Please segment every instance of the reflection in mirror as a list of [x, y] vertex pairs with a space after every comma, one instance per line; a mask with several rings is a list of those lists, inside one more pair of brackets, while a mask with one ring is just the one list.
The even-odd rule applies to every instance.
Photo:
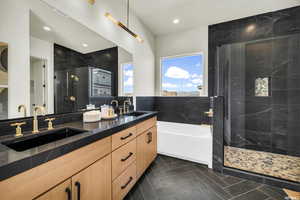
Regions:
[[3, 119], [7, 119], [8, 115], [8, 72], [8, 47], [7, 43], [1, 42], [0, 43], [0, 120]]
[[133, 96], [134, 81], [133, 76], [134, 69], [133, 64], [133, 59], [132, 55], [122, 48], [119, 47], [118, 55], [119, 55], [119, 78], [120, 76], [119, 85], [119, 95], [124, 96]]
[[[12, 50], [8, 58], [8, 49], [9, 41], [0, 41], [0, 120], [27, 117], [32, 116], [35, 105], [45, 107], [46, 114], [57, 114], [75, 112], [81, 111], [86, 109], [88, 105], [93, 104], [96, 108], [100, 107], [104, 103], [108, 104], [112, 98], [121, 94], [127, 94], [122, 92], [122, 86], [119, 85], [123, 75], [120, 67], [120, 63], [132, 63], [132, 55], [112, 42], [107, 40], [98, 34], [42, 1], [33, 1], [30, 12], [30, 20], [28, 25], [30, 28], [30, 35], [17, 35], [24, 41], [30, 40], [30, 51], [25, 51], [22, 45], [24, 55], [17, 54]], [[17, 71], [15, 66], [10, 72], [10, 80], [8, 80], [8, 65], [10, 59], [17, 60], [22, 60], [25, 66]], [[11, 22], [11, 26], [18, 26], [18, 23]], [[9, 93], [10, 84], [15, 84]], [[15, 83], [20, 83], [20, 87], [16, 88]], [[25, 92], [25, 94], [19, 95], [20, 91]], [[13, 42], [16, 38], [12, 37]]]

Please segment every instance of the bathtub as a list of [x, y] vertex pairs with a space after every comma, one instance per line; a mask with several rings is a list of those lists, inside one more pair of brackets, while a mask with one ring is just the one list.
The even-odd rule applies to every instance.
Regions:
[[210, 126], [206, 125], [194, 125], [177, 123], [157, 121], [158, 139], [158, 153], [160, 154], [178, 158], [195, 162], [203, 164], [208, 165], [209, 168], [212, 168], [212, 135], [211, 131]]

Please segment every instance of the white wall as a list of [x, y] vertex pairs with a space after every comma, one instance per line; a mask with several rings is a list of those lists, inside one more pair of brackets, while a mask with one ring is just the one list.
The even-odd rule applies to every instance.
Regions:
[[[156, 95], [160, 95], [160, 86], [161, 82], [160, 67], [160, 60], [162, 57], [173, 56], [191, 53], [203, 52], [205, 56], [205, 69], [207, 73], [208, 67], [208, 26], [201, 26], [194, 29], [167, 35], [159, 36], [156, 39]], [[207, 86], [208, 83], [207, 77], [204, 77], [204, 83]], [[207, 94], [207, 87], [204, 93]]]
[[46, 95], [47, 101], [46, 99], [47, 105], [46, 104], [47, 113], [50, 114], [54, 113], [54, 79], [53, 81], [54, 73], [54, 44], [47, 41], [41, 40], [37, 38], [31, 37], [30, 40], [30, 56], [41, 59], [46, 60], [46, 67], [47, 73], [46, 71], [47, 76], [46, 81], [47, 79], [46, 90], [47, 90]]
[[8, 92], [8, 108], [9, 118], [18, 117], [22, 116], [17, 111], [17, 106], [21, 104], [26, 105], [28, 109], [30, 106], [30, 70], [29, 45], [30, 41], [29, 32], [29, 11], [28, 7], [23, 6], [20, 1], [14, 0], [0, 0], [0, 41], [8, 43], [9, 52], [8, 55], [8, 83], [9, 87]]

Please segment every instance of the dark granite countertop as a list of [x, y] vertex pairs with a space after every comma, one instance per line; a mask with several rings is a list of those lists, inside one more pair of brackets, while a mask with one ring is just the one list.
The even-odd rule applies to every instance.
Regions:
[[[116, 118], [118, 119], [91, 123], [84, 123], [80, 121], [63, 124], [55, 127], [57, 129], [66, 127], [71, 128], [87, 130], [84, 133], [60, 140], [24, 151], [18, 152], [2, 144], [3, 142], [8, 141], [14, 139], [13, 135], [10, 136], [0, 137], [0, 181], [1, 181], [33, 168], [63, 155], [99, 140], [112, 135], [122, 130], [130, 127], [138, 123], [157, 115], [157, 112], [143, 112], [146, 113], [138, 117], [134, 116], [123, 116]], [[32, 137], [32, 133], [24, 133], [24, 137]]]

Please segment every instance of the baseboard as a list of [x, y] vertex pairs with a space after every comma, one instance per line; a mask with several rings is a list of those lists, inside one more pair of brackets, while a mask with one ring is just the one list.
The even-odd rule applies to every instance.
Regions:
[[212, 165], [211, 167], [209, 163], [204, 161], [191, 158], [183, 156], [181, 156], [173, 154], [163, 152], [159, 151], [158, 150], [158, 154], [167, 156], [180, 159], [183, 160], [185, 160], [197, 163], [206, 165], [211, 169], [212, 169]]

